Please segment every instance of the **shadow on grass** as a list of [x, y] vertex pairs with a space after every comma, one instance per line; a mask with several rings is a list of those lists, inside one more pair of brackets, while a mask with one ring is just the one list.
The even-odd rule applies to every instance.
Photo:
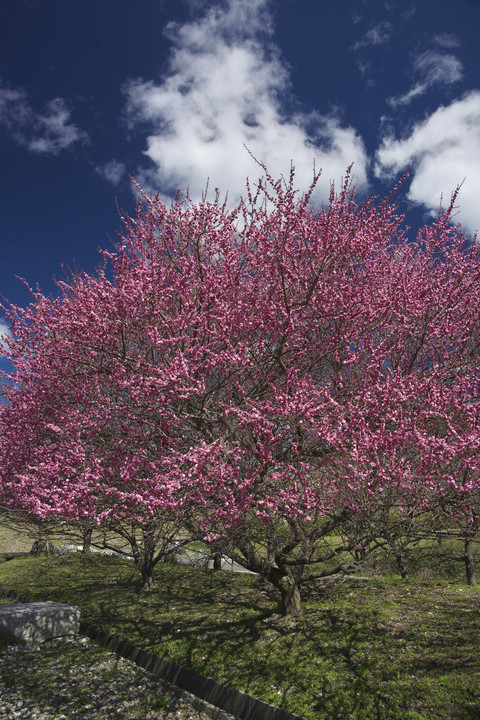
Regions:
[[277, 596], [257, 578], [167, 565], [158, 566], [156, 588], [150, 593], [141, 592], [139, 577], [128, 562], [114, 559], [70, 557], [17, 563], [15, 572], [9, 570], [0, 580], [0, 584], [41, 599], [56, 599], [81, 605], [82, 619], [177, 662], [312, 720], [350, 719], [355, 720], [469, 720], [480, 717], [480, 661], [475, 650], [480, 641], [480, 592], [443, 583], [422, 583], [372, 580], [367, 587], [314, 585], [305, 589], [303, 617], [292, 621], [274, 613]]

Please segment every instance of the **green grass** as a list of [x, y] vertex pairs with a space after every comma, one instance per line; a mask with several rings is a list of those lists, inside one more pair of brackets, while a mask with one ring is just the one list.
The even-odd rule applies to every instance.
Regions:
[[255, 577], [162, 564], [158, 566], [155, 591], [142, 594], [133, 564], [116, 558], [78, 555], [46, 558], [23, 557], [0, 565], [0, 587], [11, 589], [34, 600], [57, 600], [79, 605], [82, 618], [132, 642], [311, 720], [473, 720], [480, 717], [480, 659], [477, 651], [480, 640], [480, 590], [445, 579], [401, 581], [393, 576], [383, 579], [374, 576], [369, 582], [311, 586], [304, 594], [304, 613], [300, 619], [288, 620], [274, 613], [276, 594]]

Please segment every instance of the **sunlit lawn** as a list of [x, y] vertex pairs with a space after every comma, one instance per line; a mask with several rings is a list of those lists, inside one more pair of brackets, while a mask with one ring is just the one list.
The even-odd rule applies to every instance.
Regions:
[[373, 575], [371, 581], [311, 586], [305, 594], [303, 617], [289, 621], [275, 613], [276, 595], [256, 577], [164, 564], [158, 565], [156, 590], [148, 595], [141, 592], [133, 563], [115, 558], [77, 555], [46, 558], [24, 557], [0, 565], [0, 587], [12, 589], [32, 600], [59, 600], [80, 606], [82, 618], [144, 647], [306, 718], [372, 720], [416, 719], [469, 720], [480, 717], [480, 659], [477, 653], [480, 639], [480, 591], [452, 581], [382, 579]]

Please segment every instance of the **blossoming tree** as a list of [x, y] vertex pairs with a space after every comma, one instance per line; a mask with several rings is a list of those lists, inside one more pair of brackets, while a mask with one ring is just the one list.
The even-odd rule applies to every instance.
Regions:
[[157, 197], [142, 196], [135, 218], [124, 218], [124, 231], [112, 252], [104, 252], [104, 267], [93, 276], [80, 274], [60, 285], [56, 300], [37, 293], [28, 309], [7, 308], [14, 330], [6, 351], [15, 367], [4, 386], [5, 404], [1, 410], [1, 505], [38, 517], [87, 518], [101, 525], [135, 523], [150, 540], [149, 562], [143, 562], [144, 586], [151, 587], [157, 529], [182, 526], [266, 579], [279, 590], [284, 614], [299, 614], [301, 583], [351, 565], [349, 551], [374, 547], [379, 532], [374, 518], [387, 507], [427, 509], [448, 493], [464, 494], [477, 489], [479, 473], [478, 439], [480, 260], [477, 246], [450, 224], [453, 203], [411, 241], [403, 228], [403, 219], [389, 200], [356, 204], [349, 180], [321, 211], [312, 208], [312, 188], [302, 196], [294, 190], [294, 172], [287, 181], [267, 177], [232, 211], [218, 199], [195, 204], [180, 196], [168, 207]]

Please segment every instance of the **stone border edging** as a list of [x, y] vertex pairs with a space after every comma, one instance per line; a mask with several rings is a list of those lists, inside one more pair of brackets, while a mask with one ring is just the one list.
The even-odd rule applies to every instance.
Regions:
[[[234, 689], [213, 679], [190, 670], [178, 664], [135, 646], [126, 641], [81, 621], [80, 626], [80, 634], [85, 635], [124, 658], [143, 668], [156, 677], [176, 687], [192, 696], [189, 700], [195, 709], [204, 711], [214, 720], [225, 720], [229, 717], [238, 720], [304, 720], [300, 717], [280, 708], [277, 708], [246, 693]], [[0, 588], [0, 597], [9, 598], [17, 602], [28, 603], [28, 599], [18, 596], [15, 592]]]

